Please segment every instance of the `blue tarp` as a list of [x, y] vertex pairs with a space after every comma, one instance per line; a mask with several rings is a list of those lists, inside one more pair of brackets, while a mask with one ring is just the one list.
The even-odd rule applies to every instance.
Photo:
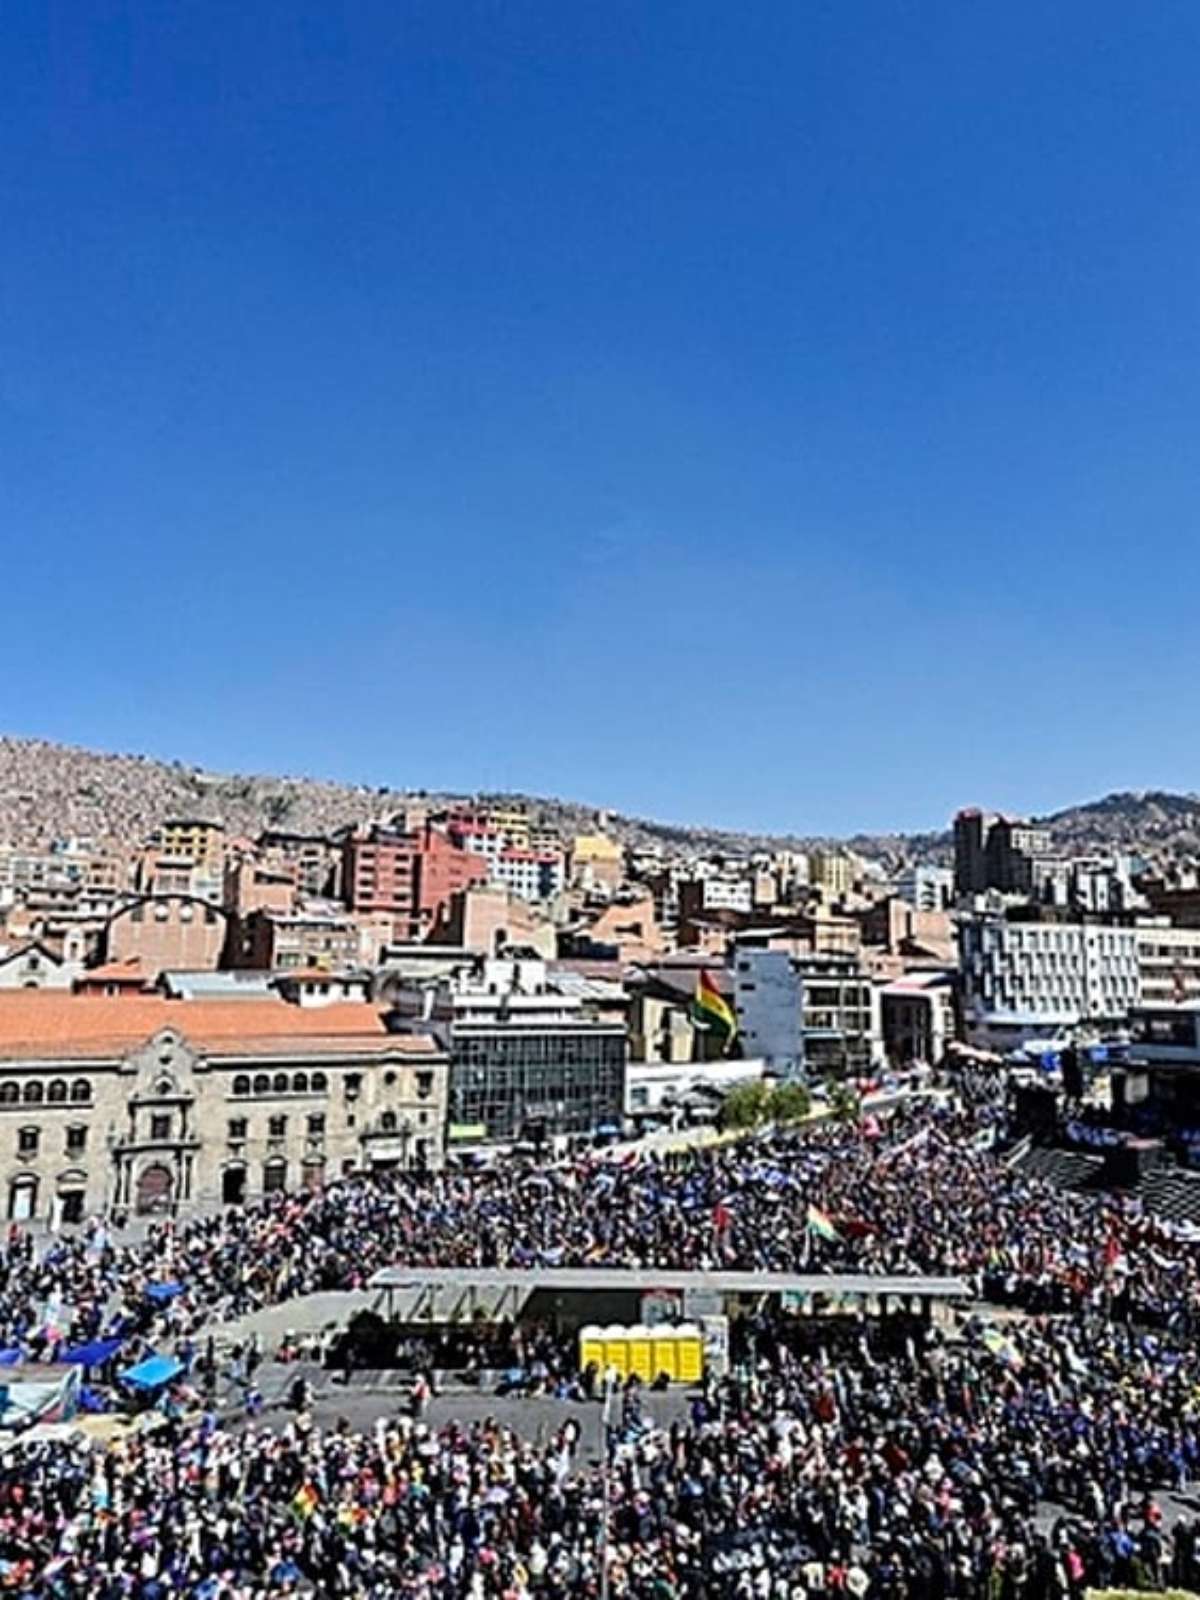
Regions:
[[111, 1359], [120, 1349], [124, 1341], [119, 1338], [95, 1340], [69, 1349], [61, 1354], [58, 1358], [61, 1362], [89, 1367], [101, 1365]]
[[18, 1365], [23, 1359], [23, 1353], [20, 1347], [0, 1349], [0, 1367]]
[[181, 1363], [174, 1357], [153, 1355], [120, 1374], [122, 1381], [140, 1388], [149, 1389], [163, 1386], [177, 1376], [183, 1369]]
[[146, 1290], [147, 1297], [159, 1303], [164, 1303], [168, 1302], [183, 1292], [183, 1284], [178, 1282], [151, 1284]]

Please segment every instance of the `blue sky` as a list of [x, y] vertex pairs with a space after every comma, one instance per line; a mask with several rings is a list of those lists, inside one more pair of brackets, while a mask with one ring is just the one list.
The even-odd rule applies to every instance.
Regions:
[[299, 771], [393, 785], [519, 788], [595, 800], [645, 815], [808, 832], [937, 825], [966, 801], [1044, 810], [1116, 787], [1199, 787], [1196, 727], [1200, 373], [1200, 11], [1191, 3], [762, 0], [739, 7], [699, 0], [413, 0], [361, 1], [9, 0], [0, 47], [0, 567], [6, 656], [0, 728], [229, 768]]

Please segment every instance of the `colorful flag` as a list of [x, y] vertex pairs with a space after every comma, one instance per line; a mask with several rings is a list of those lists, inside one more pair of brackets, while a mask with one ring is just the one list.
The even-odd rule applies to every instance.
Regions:
[[696, 990], [692, 1006], [692, 1019], [698, 1024], [713, 1031], [722, 1037], [725, 1051], [730, 1050], [737, 1033], [736, 1019], [732, 1008], [704, 969], [698, 973]]
[[1023, 1365], [1023, 1358], [1012, 1341], [1004, 1336], [997, 1327], [990, 1325], [983, 1330], [982, 1339], [985, 1348], [1006, 1366], [1014, 1370], [1019, 1370]]
[[829, 1215], [817, 1206], [809, 1204], [806, 1213], [806, 1225], [809, 1231], [822, 1239], [830, 1242], [839, 1240], [841, 1236]]
[[292, 1508], [295, 1514], [302, 1520], [308, 1520], [319, 1503], [319, 1494], [311, 1482], [306, 1482], [297, 1492], [292, 1501]]

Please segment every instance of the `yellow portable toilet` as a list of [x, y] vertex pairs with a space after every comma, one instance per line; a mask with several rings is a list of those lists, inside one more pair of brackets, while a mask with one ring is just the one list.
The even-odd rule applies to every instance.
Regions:
[[604, 1369], [614, 1368], [621, 1377], [626, 1377], [630, 1369], [628, 1330], [621, 1325], [612, 1325], [601, 1330], [604, 1348]]
[[588, 1325], [581, 1329], [579, 1335], [579, 1363], [581, 1371], [593, 1362], [602, 1377], [605, 1364], [605, 1347], [603, 1331], [598, 1325]]
[[686, 1383], [699, 1382], [703, 1375], [704, 1364], [703, 1357], [703, 1341], [701, 1329], [693, 1323], [679, 1326], [676, 1330], [677, 1362], [678, 1381]]
[[655, 1327], [651, 1333], [651, 1356], [652, 1380], [664, 1373], [674, 1383], [678, 1378], [678, 1345], [677, 1330], [669, 1327]]
[[627, 1329], [629, 1371], [646, 1383], [650, 1382], [654, 1376], [652, 1361], [652, 1331], [648, 1326], [637, 1324]]

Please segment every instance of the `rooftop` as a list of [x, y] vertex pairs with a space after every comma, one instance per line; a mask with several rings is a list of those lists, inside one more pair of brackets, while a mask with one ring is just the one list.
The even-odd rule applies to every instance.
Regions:
[[178, 1000], [155, 996], [146, 998], [67, 996], [52, 991], [21, 991], [0, 995], [0, 1060], [24, 1058], [106, 1059], [138, 1047], [165, 1028], [171, 1028], [196, 1047], [214, 1056], [294, 1051], [301, 1045], [310, 1051], [424, 1054], [437, 1048], [424, 1034], [394, 1035], [387, 1032], [380, 1011], [360, 1002], [336, 1003], [316, 1009], [299, 1008], [281, 999]]

